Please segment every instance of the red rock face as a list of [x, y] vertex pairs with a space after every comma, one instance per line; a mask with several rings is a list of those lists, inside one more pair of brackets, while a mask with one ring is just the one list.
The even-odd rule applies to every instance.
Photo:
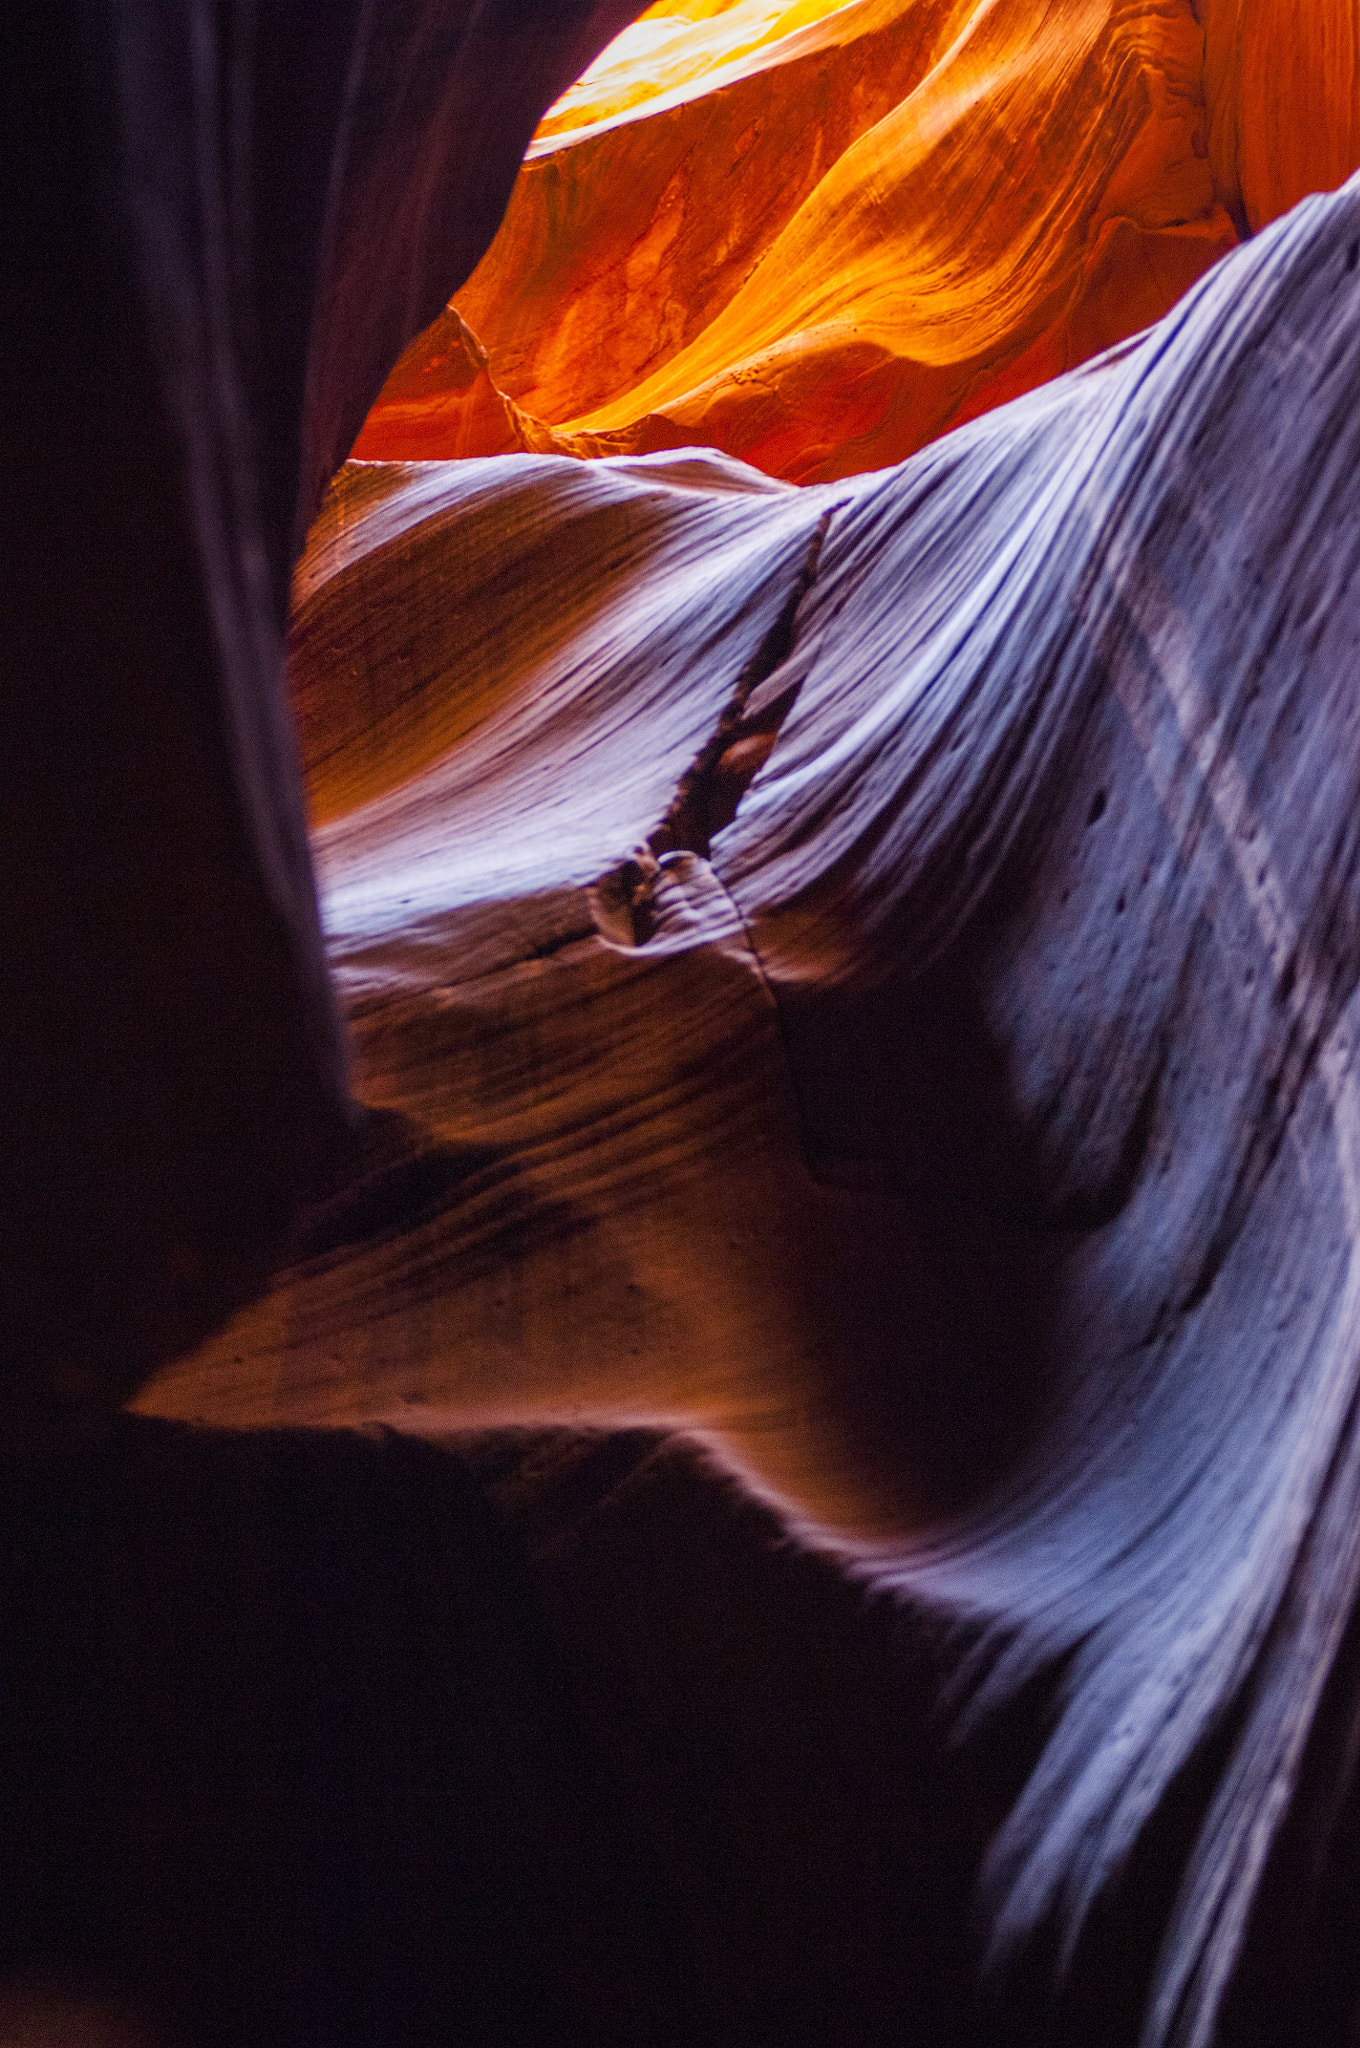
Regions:
[[[1057, 10], [1033, 0], [857, 0], [851, 5], [653, 7], [541, 122], [498, 237], [447, 319], [414, 344], [391, 377], [354, 451], [368, 460], [554, 448], [583, 456], [709, 444], [798, 483], [879, 467], [1151, 324], [1223, 253], [1306, 194], [1336, 185], [1360, 162], [1354, 18], [1332, 0], [1288, 31], [1262, 6], [1124, 6], [1101, 0]], [[460, 319], [486, 349], [490, 381], [530, 418], [510, 422], [461, 383], [456, 363]]]
[[1343, 0], [1322, 0], [1303, 9], [1285, 11], [1278, 0], [1207, 0], [1199, 10], [1205, 33], [1205, 95], [1210, 114], [1209, 155], [1217, 192], [1244, 231], [1257, 232], [1308, 194], [1337, 187], [1360, 164], [1360, 46], [1354, 9]]
[[10, 2048], [164, 2048], [163, 2036], [139, 2019], [125, 2014], [106, 2002], [30, 1977], [0, 1984], [0, 2027]]

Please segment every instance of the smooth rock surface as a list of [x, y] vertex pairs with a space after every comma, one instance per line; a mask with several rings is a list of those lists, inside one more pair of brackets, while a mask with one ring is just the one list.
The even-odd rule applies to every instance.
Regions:
[[[309, 743], [328, 940], [369, 1100], [416, 1122], [375, 1125], [371, 1173], [320, 1213], [273, 1296], [143, 1396], [147, 1411], [255, 1423], [394, 1415], [425, 1429], [537, 1416], [681, 1419], [709, 1430], [795, 1525], [837, 1531], [872, 1582], [938, 1618], [957, 1646], [941, 1706], [966, 1732], [1023, 1699], [1048, 1699], [1047, 1738], [989, 1847], [981, 1890], [995, 1972], [1053, 1953], [1082, 1965], [1156, 1816], [1178, 1812], [1180, 1893], [1126, 1969], [1149, 1973], [1143, 2044], [1218, 2040], [1246, 1930], [1306, 1912], [1288, 1815], [1341, 1800], [1349, 1769], [1326, 1731], [1354, 1709], [1346, 1632], [1360, 1576], [1353, 1055], [1360, 727], [1355, 718], [1360, 186], [1307, 204], [1228, 260], [1149, 336], [952, 436], [899, 469], [800, 493], [702, 454], [581, 466], [555, 457], [346, 471], [298, 583], [296, 684]], [[518, 602], [497, 633], [479, 591], [514, 559]], [[1078, 1999], [1072, 2039], [1116, 2038]], [[402, 645], [364, 640], [360, 622], [397, 619]], [[322, 698], [319, 677], [346, 671], [352, 697]]]
[[[128, 3], [6, 15], [6, 427], [10, 800], [3, 810], [7, 954], [0, 1832], [3, 1965], [110, 1978], [208, 2043], [570, 2040], [702, 2039], [948, 2036], [973, 2022], [986, 2048], [1340, 2048], [1354, 2039], [1358, 1513], [1356, 1093], [1358, 192], [1310, 203], [1238, 252], [1149, 336], [882, 473], [797, 491], [718, 454], [353, 467], [330, 495], [298, 583], [293, 679], [315, 812], [329, 957], [323, 959], [278, 656], [291, 550], [388, 363], [490, 226], [534, 116], [614, 19], [425, 7], [255, 10]], [[1252, 151], [1266, 9], [1204, 24], [1247, 112], [1205, 142], [1238, 229], [1333, 159], [1310, 139]], [[1164, 27], [1090, 6], [1044, 17], [1080, 85], [1084, 29], [1139, 68]], [[134, 1416], [53, 1449], [22, 1397], [82, 1419], [170, 1358]], [[836, 40], [820, 9], [736, 25], [742, 77], [794, 33]], [[199, 1333], [262, 1285], [276, 1234], [309, 1188], [278, 1283], [195, 1354]], [[959, 49], [1017, 57], [1023, 9], [996, 5]], [[329, 976], [349, 1017], [365, 1117], [351, 1120]], [[531, 448], [471, 343], [456, 373]], [[1324, 9], [1290, 56], [1340, 48], [1348, 17]], [[388, 1454], [327, 1424], [399, 1420]]]
[[[894, 462], [952, 426], [1048, 379], [1158, 319], [1245, 227], [1242, 177], [1251, 185], [1254, 228], [1318, 183], [1337, 184], [1360, 160], [1346, 95], [1345, 25], [1293, 39], [1287, 86], [1271, 81], [1267, 128], [1258, 121], [1268, 30], [1224, 4], [1207, 32], [1190, 0], [1091, 0], [1059, 10], [1035, 0], [855, 0], [849, 5], [754, 6], [651, 12], [627, 30], [540, 125], [498, 237], [456, 303], [488, 354], [491, 381], [540, 424], [524, 447], [545, 449], [544, 422], [566, 452], [594, 456], [705, 442], [796, 482], [819, 481]], [[476, 441], [439, 322], [399, 363], [354, 452], [372, 459], [500, 452], [494, 433]], [[1283, 144], [1299, 107], [1317, 101], [1314, 78], [1328, 81], [1313, 142]], [[1239, 133], [1281, 168], [1267, 190], [1252, 163], [1238, 172]]]
[[[376, 1431], [211, 1432], [128, 1418], [75, 1469], [9, 1480], [0, 1504], [4, 1803], [0, 1850], [0, 2039], [22, 2048], [543, 2048], [894, 2048], [903, 2038], [962, 2045], [969, 2006], [963, 1910], [985, 1823], [982, 1766], [971, 1805], [927, 1720], [931, 1665], [888, 1605], [871, 1606], [834, 1562], [795, 1545], [706, 1448], [673, 1432], [500, 1431], [425, 1443]], [[34, 1934], [46, 1936], [45, 1979], [31, 1965]]]

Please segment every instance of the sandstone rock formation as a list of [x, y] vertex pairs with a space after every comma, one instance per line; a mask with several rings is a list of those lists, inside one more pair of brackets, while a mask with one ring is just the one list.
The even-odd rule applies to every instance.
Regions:
[[1205, 96], [1209, 114], [1209, 155], [1216, 191], [1243, 233], [1256, 232], [1309, 193], [1338, 186], [1360, 164], [1360, 39], [1353, 9], [1343, 0], [1321, 0], [1303, 10], [1284, 10], [1276, 0], [1205, 0], [1197, 10], [1205, 31]]
[[[0, 1833], [0, 2026], [8, 2048], [134, 2048], [133, 2039], [78, 2033], [71, 1995], [109, 1986], [150, 2021], [135, 2048], [344, 2048], [381, 2041], [407, 2048], [723, 2048], [897, 2048], [905, 2014], [936, 2044], [960, 2044], [968, 1994], [961, 1920], [986, 1814], [962, 1789], [928, 1717], [929, 1661], [832, 1561], [786, 1542], [778, 1523], [678, 1431], [485, 1430], [429, 1442], [336, 1430], [217, 1432], [124, 1417], [78, 1464], [8, 1488], [0, 1501], [5, 1828]], [[3, 1987], [5, 1960], [38, 1935], [49, 1982]], [[46, 1657], [15, 1666], [13, 1623], [43, 1613]]]
[[141, 1397], [147, 1412], [236, 1422], [675, 1417], [701, 1427], [800, 1524], [838, 1533], [917, 1625], [954, 1631], [945, 1695], [966, 1730], [1038, 1684], [1053, 1718], [982, 1873], [994, 1971], [1051, 1941], [1077, 1961], [1135, 1846], [1192, 1772], [1180, 1884], [1146, 1988], [1146, 2044], [1217, 2040], [1251, 1916], [1296, 1913], [1289, 1811], [1300, 1796], [1337, 1810], [1349, 1768], [1325, 1731], [1352, 1710], [1346, 1632], [1360, 1577], [1352, 1160], [1358, 749], [1350, 670], [1359, 627], [1360, 184], [1305, 206], [1237, 252], [1146, 337], [943, 440], [900, 468], [800, 491], [702, 451], [582, 464], [558, 457], [346, 468], [333, 490], [297, 579], [293, 661], [332, 971], [352, 1022], [361, 1094], [387, 1111], [356, 1182], [317, 1213], [273, 1295]]
[[[918, 401], [934, 327], [883, 312], [871, 216], [894, 265], [943, 236], [960, 334], [987, 340], [948, 377], [1071, 332], [1087, 247], [1063, 208], [1177, 187], [1135, 230], [1202, 255], [1333, 162], [1346, 10], [1321, 7], [1278, 73], [1263, 54], [1274, 11], [1206, 12], [1203, 156], [1192, 18], [1180, 7], [923, 10], [882, 114], [889, 13], [699, 13], [733, 91], [671, 94], [764, 133], [740, 93], [778, 64], [860, 81], [791, 154], [787, 336], [819, 312], [807, 212], [844, 197], [826, 290], [865, 305], [882, 411], [791, 409], [825, 436], [804, 489], [703, 447], [577, 461], [465, 329], [444, 323], [448, 370], [494, 460], [349, 464], [327, 493], [293, 586], [292, 677], [324, 923], [324, 954], [278, 657], [291, 551], [388, 364], [485, 243], [532, 121], [618, 20], [601, 8], [107, 4], [12, 14], [0, 31], [18, 204], [5, 215], [15, 490], [2, 499], [13, 674], [7, 874], [5, 1394], [0, 1440], [0, 1965], [207, 2043], [594, 2048], [888, 2048], [916, 2027], [932, 2048], [1346, 2048], [1355, 2036], [1360, 1408], [1357, 1153], [1360, 180], [1263, 228], [1143, 336], [871, 474]], [[766, 334], [738, 208], [732, 270], [693, 336], [667, 313], [634, 376], [681, 382], [716, 334]], [[921, 167], [999, 185], [1041, 143], [1028, 237], [975, 245]], [[1253, 110], [1322, 49], [1336, 85], [1312, 136], [1257, 149]], [[932, 106], [898, 191], [851, 178], [876, 133]], [[603, 140], [668, 116], [628, 75], [583, 86]], [[721, 350], [699, 412], [778, 437]], [[137, 1387], [135, 1410], [95, 1429], [97, 1401]]]
[[[589, 456], [706, 442], [796, 482], [823, 480], [897, 460], [941, 432], [1151, 324], [1226, 248], [1313, 189], [1337, 185], [1360, 160], [1354, 87], [1355, 27], [1346, 7], [1323, 7], [1297, 35], [1254, 6], [1220, 4], [1203, 23], [1192, 4], [1049, 8], [1038, 0], [874, 0], [778, 7], [748, 1], [728, 8], [652, 8], [541, 123], [498, 237], [447, 318], [407, 351], [355, 449], [362, 458], [391, 459], [548, 446], [474, 426], [454, 370], [460, 318], [488, 352], [493, 383], [572, 452]], [[1281, 73], [1269, 52], [1289, 50]]]

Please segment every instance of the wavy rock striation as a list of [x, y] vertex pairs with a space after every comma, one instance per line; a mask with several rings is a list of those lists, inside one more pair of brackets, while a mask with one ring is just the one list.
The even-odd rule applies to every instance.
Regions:
[[1217, 257], [1315, 187], [1337, 185], [1360, 161], [1353, 81], [1357, 40], [1349, 7], [1329, 4], [1287, 34], [1258, 6], [1127, 5], [1097, 0], [1058, 10], [1031, 0], [881, 0], [785, 7], [746, 2], [729, 8], [653, 12], [629, 29], [540, 125], [500, 233], [447, 320], [413, 345], [394, 372], [354, 452], [373, 459], [503, 450], [503, 440], [471, 430], [453, 364], [460, 318], [481, 338], [494, 384], [580, 456], [708, 443], [795, 482], [823, 480], [896, 461], [946, 429], [1074, 365], [1158, 318]]
[[[1360, 1584], [1360, 1197], [1356, 1196], [1360, 742], [1352, 691], [1360, 583], [1360, 183], [1301, 207], [1222, 264], [1149, 334], [884, 472], [798, 492], [715, 455], [348, 467], [333, 489], [298, 581], [294, 658], [331, 965], [352, 1023], [364, 1096], [387, 1109], [359, 1182], [319, 1212], [274, 1294], [142, 1397], [148, 1411], [253, 1423], [395, 1415], [676, 1417], [715, 1433], [753, 1484], [841, 1539], [942, 1650], [945, 1710], [974, 1739], [1015, 1701], [1045, 1701], [982, 1873], [990, 1959], [1023, 2040], [1033, 1957], [1057, 1956], [1065, 2037], [1177, 2045], [1290, 2036], [1291, 2017], [1345, 1972], [1308, 1963], [1309, 1889], [1330, 1866], [1356, 1694], [1347, 1632]], [[1134, 1886], [1143, 1933], [1119, 1946], [1121, 1886]], [[1253, 1927], [1277, 1975], [1239, 1974]]]
[[[127, 0], [5, 15], [7, 432], [23, 487], [4, 494], [11, 754], [3, 834], [8, 966], [0, 1610], [0, 1968], [64, 1965], [207, 2041], [540, 2041], [539, 1971], [556, 2040], [841, 2044], [898, 2038], [1168, 2048], [1354, 2041], [1360, 1456], [1358, 724], [1360, 185], [1305, 204], [1234, 252], [1147, 334], [883, 470], [836, 480], [836, 466], [881, 459], [975, 403], [1089, 304], [1090, 222], [1203, 254], [1334, 163], [1350, 15], [1322, 6], [1272, 73], [1269, 9], [1204, 14], [1207, 84], [1187, 12], [994, 6], [918, 13], [904, 44], [881, 13], [701, 13], [704, 60], [732, 72], [730, 107], [675, 45], [675, 95], [592, 79], [544, 150], [637, 131], [710, 98], [771, 165], [744, 82], [783, 66], [859, 78], [861, 115], [811, 116], [770, 251], [735, 204], [733, 261], [693, 334], [673, 315], [664, 233], [637, 274], [655, 321], [621, 425], [597, 391], [565, 435], [498, 387], [462, 328], [448, 362], [489, 432], [548, 451], [730, 418], [810, 488], [707, 451], [351, 465], [328, 494], [296, 587], [292, 676], [315, 818], [325, 957], [279, 662], [290, 553], [390, 360], [484, 243], [534, 118], [619, 19], [610, 8], [429, 5], [273, 10]], [[1336, 73], [1313, 137], [1255, 114], [1322, 51]], [[45, 1429], [142, 1380], [141, 1413], [57, 1446]], [[263, 1288], [272, 1240], [310, 1183], [282, 1271]], [[347, 1017], [363, 1111], [348, 1099], [332, 994]], [[407, 1433], [374, 1446], [326, 1425], [387, 1419]], [[805, 379], [744, 386], [733, 365], [767, 360]]]
[[[374, 460], [556, 447], [586, 457], [706, 442], [795, 482], [824, 480], [898, 460], [943, 431], [1059, 373], [1156, 320], [1219, 255], [1314, 190], [1336, 187], [1360, 162], [1359, 40], [1348, 0], [1329, 0], [1296, 23], [1243, 0], [1050, 8], [1034, 0], [854, 0], [842, 7], [745, 5], [652, 11], [625, 33], [540, 124], [499, 235], [448, 317], [416, 341], [393, 373], [354, 453]], [[493, 380], [534, 422], [510, 441], [472, 422], [453, 365], [460, 319], [481, 338]]]

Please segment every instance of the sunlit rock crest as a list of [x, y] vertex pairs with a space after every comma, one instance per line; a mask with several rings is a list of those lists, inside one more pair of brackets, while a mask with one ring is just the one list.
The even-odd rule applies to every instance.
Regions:
[[[1217, 257], [1312, 190], [1334, 187], [1360, 162], [1354, 15], [1338, 0], [1294, 10], [1230, 0], [1082, 0], [1061, 8], [1030, 0], [874, 0], [668, 4], [663, 0], [616, 41], [541, 123], [498, 237], [449, 316], [413, 345], [392, 376], [355, 452], [382, 459], [555, 448], [584, 457], [710, 444], [796, 483], [824, 480], [897, 461], [942, 432], [1155, 322]], [[518, 410], [505, 419], [466, 368], [466, 328], [487, 353], [489, 381]]]

